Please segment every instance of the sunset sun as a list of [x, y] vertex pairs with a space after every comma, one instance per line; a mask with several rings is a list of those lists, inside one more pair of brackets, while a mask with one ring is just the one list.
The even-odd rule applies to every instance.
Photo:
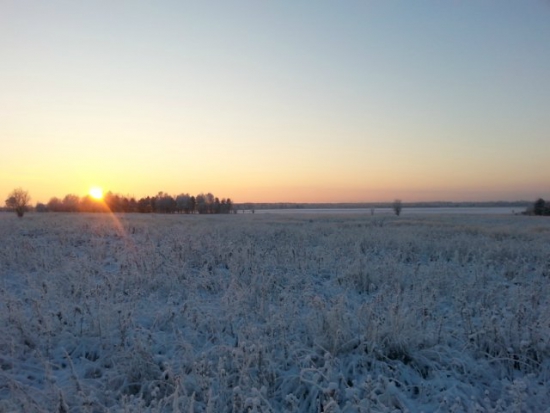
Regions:
[[103, 197], [103, 190], [99, 187], [92, 187], [91, 189], [90, 187], [89, 193], [91, 197], [97, 200], [101, 200]]

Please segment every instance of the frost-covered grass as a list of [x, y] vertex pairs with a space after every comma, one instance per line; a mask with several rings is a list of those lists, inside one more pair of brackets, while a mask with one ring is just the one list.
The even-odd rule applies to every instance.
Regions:
[[234, 215], [222, 216], [86, 215], [29, 214], [22, 220], [11, 214], [0, 214], [0, 412], [368, 412], [501, 412], [550, 411], [550, 220], [515, 216], [419, 216], [415, 217]]

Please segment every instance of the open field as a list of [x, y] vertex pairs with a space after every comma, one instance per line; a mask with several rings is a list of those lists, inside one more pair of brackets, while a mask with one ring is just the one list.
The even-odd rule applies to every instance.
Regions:
[[550, 220], [538, 217], [473, 215], [388, 216], [350, 215], [288, 215], [250, 214], [206, 216], [28, 214], [22, 219], [6, 213], [0, 215], [0, 412], [370, 412], [550, 412]]

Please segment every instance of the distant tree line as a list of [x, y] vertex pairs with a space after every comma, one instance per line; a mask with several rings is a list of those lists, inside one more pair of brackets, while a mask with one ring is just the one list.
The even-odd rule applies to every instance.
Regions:
[[529, 207], [525, 213], [528, 215], [549, 216], [550, 216], [550, 202], [543, 200], [545, 199], [539, 198]]
[[138, 199], [108, 192], [101, 200], [97, 200], [88, 195], [83, 197], [71, 194], [66, 195], [63, 199], [52, 197], [47, 204], [40, 203], [36, 205], [36, 212], [122, 212], [129, 213], [133, 212], [142, 213], [191, 214], [195, 213], [204, 214], [226, 214], [235, 212], [233, 201], [229, 198], [220, 199], [211, 193], [201, 193], [195, 196], [184, 193], [174, 196], [161, 191], [156, 196], [149, 196]]

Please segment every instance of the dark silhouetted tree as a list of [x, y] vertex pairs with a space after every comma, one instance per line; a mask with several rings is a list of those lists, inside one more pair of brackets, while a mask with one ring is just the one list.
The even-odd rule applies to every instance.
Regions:
[[156, 206], [157, 212], [164, 213], [175, 213], [177, 205], [173, 197], [163, 192], [159, 192], [156, 198]]
[[196, 210], [199, 214], [203, 214], [208, 213], [208, 207], [206, 201], [206, 196], [202, 193], [196, 196]]
[[226, 203], [227, 214], [228, 213], [234, 212], [233, 211], [234, 208], [232, 200], [229, 198], [227, 198]]
[[393, 203], [392, 208], [393, 206], [394, 213], [398, 216], [399, 216], [402, 210], [402, 202], [400, 199], [396, 199]]
[[227, 199], [223, 198], [220, 204], [220, 213], [222, 213], [227, 214], [232, 212], [233, 207], [231, 199]]
[[96, 212], [96, 202], [91, 196], [87, 195], [80, 199], [79, 211], [82, 212]]
[[64, 197], [64, 198], [62, 202], [63, 206], [63, 211], [68, 212], [78, 212], [79, 208], [80, 200], [78, 196], [73, 194], [69, 194]]
[[104, 202], [105, 204], [111, 212], [115, 213], [116, 212], [122, 212], [123, 209], [122, 200], [121, 196], [110, 191], [104, 195]]
[[541, 198], [539, 198], [534, 204], [533, 211], [534, 215], [538, 215], [540, 216], [545, 214], [546, 204], [545, 200]]
[[211, 193], [207, 193], [205, 196], [206, 207], [207, 209], [207, 213], [213, 213], [214, 211], [215, 196]]
[[60, 199], [56, 197], [52, 197], [47, 204], [48, 210], [52, 212], [62, 212], [63, 210], [63, 203]]
[[182, 213], [189, 214], [190, 212], [191, 206], [190, 204], [191, 198], [189, 194], [185, 193], [186, 194], [181, 194], [176, 197], [176, 201], [177, 211], [178, 213]]
[[6, 206], [10, 209], [14, 209], [18, 217], [22, 218], [25, 212], [27, 211], [31, 198], [28, 192], [20, 188], [18, 188], [13, 190], [5, 201]]
[[151, 198], [148, 196], [149, 197], [139, 199], [137, 202], [137, 211], [141, 213], [149, 213], [153, 212], [153, 207]]

